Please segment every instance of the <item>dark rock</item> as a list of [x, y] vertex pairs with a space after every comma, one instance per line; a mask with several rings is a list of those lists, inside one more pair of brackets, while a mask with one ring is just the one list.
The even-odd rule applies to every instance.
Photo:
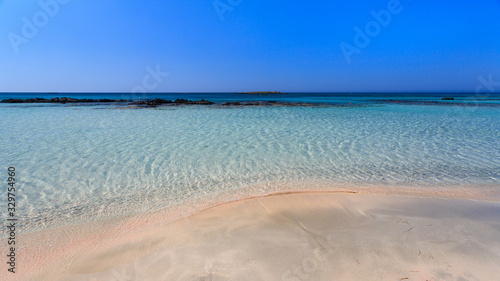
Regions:
[[[227, 102], [221, 105], [228, 106], [241, 106], [242, 104], [243, 103], [239, 102]], [[243, 104], [244, 105], [245, 105], [247, 104]]]
[[63, 103], [61, 104], [70, 103], [107, 103], [124, 102], [128, 102], [128, 100], [124, 100], [122, 99], [118, 100], [110, 99], [79, 99], [64, 97], [58, 98], [60, 97], [57, 97], [49, 99], [39, 98], [32, 98], [21, 100], [23, 99], [8, 99], [0, 101], [2, 103]]
[[194, 102], [194, 104], [201, 105], [210, 105], [214, 103], [203, 99], [202, 100]]
[[1, 101], [0, 102], [3, 103], [21, 103], [24, 101], [20, 99], [6, 99]]
[[454, 100], [454, 98], [452, 97], [446, 97], [444, 98], [440, 99], [442, 100]]
[[141, 105], [149, 107], [156, 107], [160, 105], [174, 103], [170, 100], [166, 100], [157, 98], [153, 100], [143, 100], [130, 103], [128, 104], [131, 105]]
[[166, 100], [158, 98], [157, 98], [153, 101], [159, 104], [161, 104], [174, 103], [170, 100]]
[[185, 99], [177, 99], [173, 102], [176, 104], [186, 104], [190, 102], [189, 100]]
[[177, 99], [172, 103], [177, 104], [182, 104], [199, 105], [210, 105], [214, 103], [203, 99], [199, 101], [192, 101], [185, 99]]
[[[57, 103], [61, 104], [70, 103], [74, 104], [105, 103], [109, 104], [116, 103], [127, 103], [131, 106], [136, 106], [142, 108], [155, 107], [165, 105], [212, 105], [214, 102], [202, 99], [197, 101], [193, 101], [185, 99], [177, 99], [174, 101], [157, 98], [150, 100], [143, 100], [133, 101], [121, 99], [79, 99], [64, 97], [57, 97], [49, 99], [40, 98], [20, 99], [7, 99], [0, 101], [0, 103]], [[232, 102], [218, 103], [218, 105], [227, 106], [321, 106], [317, 104], [272, 101], [234, 101]], [[384, 102], [397, 102], [399, 101], [387, 100]], [[411, 103], [411, 101], [407, 101], [404, 103]], [[439, 103], [443, 105], [448, 103]], [[439, 102], [434, 101], [437, 105]]]
[[129, 105], [145, 105], [148, 103], [145, 101], [137, 101], [129, 103]]

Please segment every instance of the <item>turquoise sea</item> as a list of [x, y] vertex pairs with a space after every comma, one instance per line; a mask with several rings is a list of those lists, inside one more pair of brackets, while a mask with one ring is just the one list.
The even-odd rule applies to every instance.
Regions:
[[[427, 191], [446, 187], [459, 190], [470, 187], [500, 190], [500, 97], [496, 95], [479, 98], [473, 95], [443, 94], [430, 95], [370, 94], [314, 94], [254, 95], [201, 93], [197, 94], [150, 94], [147, 98], [188, 98], [193, 100], [206, 99], [218, 102], [240, 100], [269, 100], [324, 103], [320, 106], [281, 107], [277, 106], [249, 107], [231, 107], [195, 105], [134, 109], [116, 105], [0, 104], [0, 126], [2, 130], [0, 160], [3, 178], [7, 179], [7, 167], [16, 167], [18, 185], [17, 196], [21, 233], [44, 228], [165, 209], [175, 215], [180, 206], [192, 206], [191, 210], [247, 196], [286, 190], [305, 190], [322, 187], [331, 189], [352, 186], [399, 188], [409, 186]], [[17, 98], [66, 96], [78, 98], [140, 98], [136, 96], [117, 94], [4, 94], [0, 99]], [[447, 96], [455, 97], [454, 101], [440, 101]]]

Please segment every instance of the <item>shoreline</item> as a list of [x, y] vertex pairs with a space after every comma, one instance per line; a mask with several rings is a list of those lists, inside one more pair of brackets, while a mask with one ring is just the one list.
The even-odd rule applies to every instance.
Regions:
[[[79, 218], [79, 222], [71, 222], [63, 220], [49, 220], [37, 218], [32, 218], [22, 222], [29, 226], [29, 230], [21, 229], [20, 235], [30, 234], [64, 227], [96, 223], [132, 216], [140, 216], [154, 214], [171, 214], [167, 222], [172, 222], [218, 206], [234, 202], [280, 195], [308, 193], [352, 193], [368, 195], [405, 197], [417, 198], [455, 199], [481, 201], [486, 202], [500, 202], [500, 195], [496, 190], [497, 186], [493, 184], [484, 184], [444, 185], [437, 188], [432, 185], [404, 185], [398, 184], [392, 185], [354, 184], [317, 180], [300, 180], [298, 181], [274, 182], [251, 185], [214, 194], [205, 194], [201, 197], [191, 198], [167, 206], [163, 206], [154, 210], [138, 210], [134, 212], [129, 211], [145, 204], [141, 201], [124, 201], [119, 205], [100, 202], [99, 206], [107, 205], [106, 209], [100, 209], [98, 214], [90, 205], [82, 205], [78, 209], [92, 210], [90, 213], [66, 213], [64, 209], [58, 209], [55, 217], [66, 217]], [[155, 196], [160, 205], [162, 200]], [[146, 202], [154, 198], [145, 198]], [[68, 210], [72, 210], [75, 206], [71, 206]], [[41, 224], [32, 221], [41, 221]]]
[[[428, 206], [454, 217], [450, 207], [460, 211], [456, 216], [467, 225], [472, 222], [471, 217], [482, 218], [473, 213], [486, 213], [494, 210], [500, 214], [500, 202], [479, 201], [462, 199], [419, 197], [361, 193], [357, 191], [286, 191], [260, 196], [256, 196], [214, 205], [181, 218], [168, 222], [169, 213], [154, 212], [149, 214], [130, 215], [101, 221], [61, 227], [20, 236], [26, 243], [19, 254], [21, 264], [29, 264], [35, 271], [22, 273], [17, 276], [25, 278], [16, 280], [49, 280], [60, 274], [71, 274], [60, 278], [64, 280], [88, 280], [77, 274], [73, 276], [74, 272], [100, 271], [91, 273], [99, 280], [105, 280], [125, 264], [133, 262], [135, 267], [143, 268], [135, 262], [143, 262], [146, 267], [149, 261], [139, 259], [164, 248], [163, 244], [171, 242], [170, 238], [181, 239], [185, 236], [191, 236], [207, 227], [214, 231], [212, 238], [216, 240], [227, 235], [228, 231], [224, 226], [247, 221], [246, 226], [250, 231], [260, 220], [261, 216], [279, 216], [284, 212], [292, 212], [294, 217], [301, 217], [318, 206], [340, 215], [357, 210], [351, 219], [362, 218], [364, 222], [371, 220], [368, 212], [393, 205], [393, 215], [398, 216], [398, 209], [402, 212], [399, 216], [413, 217], [426, 208], [414, 208], [414, 213], [402, 210], [402, 205]], [[274, 232], [286, 240], [287, 235], [300, 235], [296, 230], [289, 233], [282, 228], [287, 226], [279, 224], [271, 226], [263, 224], [258, 233], [267, 233]], [[321, 215], [298, 219], [303, 224], [299, 228], [312, 224], [326, 225], [317, 219], [329, 214], [320, 212]], [[92, 261], [103, 255], [111, 257], [114, 262], [101, 270]], [[210, 243], [198, 244], [188, 239], [176, 246], [183, 248], [187, 245], [199, 247], [209, 247]], [[182, 235], [170, 235], [183, 227], [187, 227]], [[27, 258], [31, 252], [38, 252], [34, 258]], [[475, 224], [485, 223], [486, 227], [492, 221], [475, 222]], [[194, 220], [199, 226], [188, 226]], [[428, 215], [421, 215], [425, 219], [434, 219]], [[294, 245], [282, 245], [286, 250]], [[185, 252], [181, 251], [174, 254], [183, 256]], [[240, 214], [248, 214], [245, 218], [238, 217]], [[267, 279], [271, 280], [295, 280], [293, 279]], [[218, 250], [229, 250], [223, 247]], [[123, 256], [122, 252], [130, 253]], [[215, 273], [209, 273], [199, 278]], [[42, 270], [47, 276], [43, 277]]]
[[[58, 209], [51, 212], [52, 216], [60, 219], [31, 218], [21, 221], [20, 235], [27, 235], [43, 231], [65, 227], [96, 223], [132, 216], [138, 216], [162, 213], [169, 214], [168, 222], [172, 222], [221, 205], [251, 199], [279, 195], [307, 193], [353, 193], [369, 195], [391, 196], [417, 198], [456, 199], [490, 202], [500, 202], [500, 195], [497, 191], [497, 186], [493, 184], [484, 184], [444, 185], [436, 188], [432, 185], [394, 185], [352, 184], [318, 180], [302, 180], [298, 181], [274, 182], [251, 185], [214, 194], [205, 194], [201, 197], [189, 198], [171, 205], [164, 205], [164, 200], [159, 199], [169, 195], [159, 195], [152, 198], [143, 198], [147, 201], [157, 199], [156, 204], [163, 206], [153, 210], [137, 209], [146, 204], [141, 201], [124, 201], [119, 204], [99, 202], [100, 209], [96, 210], [90, 205], [82, 205], [77, 209], [84, 209], [91, 212], [69, 212], [65, 209]], [[63, 217], [77, 218], [79, 222], [68, 221]], [[73, 210], [75, 206], [70, 206], [67, 210]], [[0, 234], [0, 238], [8, 237]], [[107, 206], [104, 210], [101, 206]]]

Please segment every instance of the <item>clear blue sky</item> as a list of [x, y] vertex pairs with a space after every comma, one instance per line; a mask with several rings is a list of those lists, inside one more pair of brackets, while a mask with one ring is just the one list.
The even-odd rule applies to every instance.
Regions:
[[[494, 80], [500, 81], [500, 0], [458, 1], [401, 0], [390, 21], [376, 31], [371, 11], [377, 12], [397, 3], [393, 1], [332, 1], [310, 2], [305, 1], [219, 0], [219, 14], [211, 0], [194, 1], [148, 0], [66, 0], [55, 8], [53, 0], [41, 0], [42, 3], [53, 3], [45, 11], [38, 1], [0, 0], [0, 91], [85, 92], [91, 91], [128, 92], [147, 81], [149, 92], [220, 92], [266, 90], [297, 92], [359, 92], [382, 91], [399, 92], [460, 91], [473, 92], [478, 84], [478, 77], [492, 75]], [[343, 42], [357, 48], [355, 43], [356, 27], [364, 30], [367, 25], [372, 28], [370, 42], [349, 56], [349, 64], [341, 47]], [[147, 66], [170, 74], [154, 81], [148, 78]], [[40, 26], [36, 31], [29, 28], [35, 22]]]

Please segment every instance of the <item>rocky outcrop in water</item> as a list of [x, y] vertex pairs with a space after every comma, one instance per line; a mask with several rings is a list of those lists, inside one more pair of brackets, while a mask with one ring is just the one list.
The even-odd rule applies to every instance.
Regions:
[[198, 101], [193, 101], [185, 99], [176, 99], [175, 101], [167, 100], [157, 98], [153, 100], [149, 100], [139, 101], [129, 103], [129, 105], [141, 106], [152, 107], [156, 107], [158, 106], [171, 104], [172, 105], [210, 105], [215, 103], [202, 99]]
[[61, 98], [57, 97], [55, 98], [47, 99], [43, 98], [21, 99], [7, 99], [0, 101], [0, 103], [58, 103], [62, 104], [71, 103], [105, 103], [126, 102], [130, 102], [129, 100], [119, 99], [77, 99], [73, 98], [63, 97]]
[[63, 97], [61, 98], [58, 97], [49, 99], [41, 98], [19, 99], [7, 99], [0, 101], [0, 103], [9, 103], [13, 104], [34, 103], [59, 104], [85, 105], [94, 104], [116, 104], [120, 106], [128, 106], [132, 108], [152, 108], [160, 106], [170, 106], [193, 105], [210, 105], [226, 107], [253, 106], [308, 106], [312, 107], [325, 106], [346, 106], [344, 105], [333, 105], [314, 103], [291, 102], [269, 101], [243, 101], [221, 102], [217, 103], [203, 99], [195, 101], [186, 99], [167, 100], [158, 98], [145, 100], [134, 101], [121, 99], [79, 99]]

